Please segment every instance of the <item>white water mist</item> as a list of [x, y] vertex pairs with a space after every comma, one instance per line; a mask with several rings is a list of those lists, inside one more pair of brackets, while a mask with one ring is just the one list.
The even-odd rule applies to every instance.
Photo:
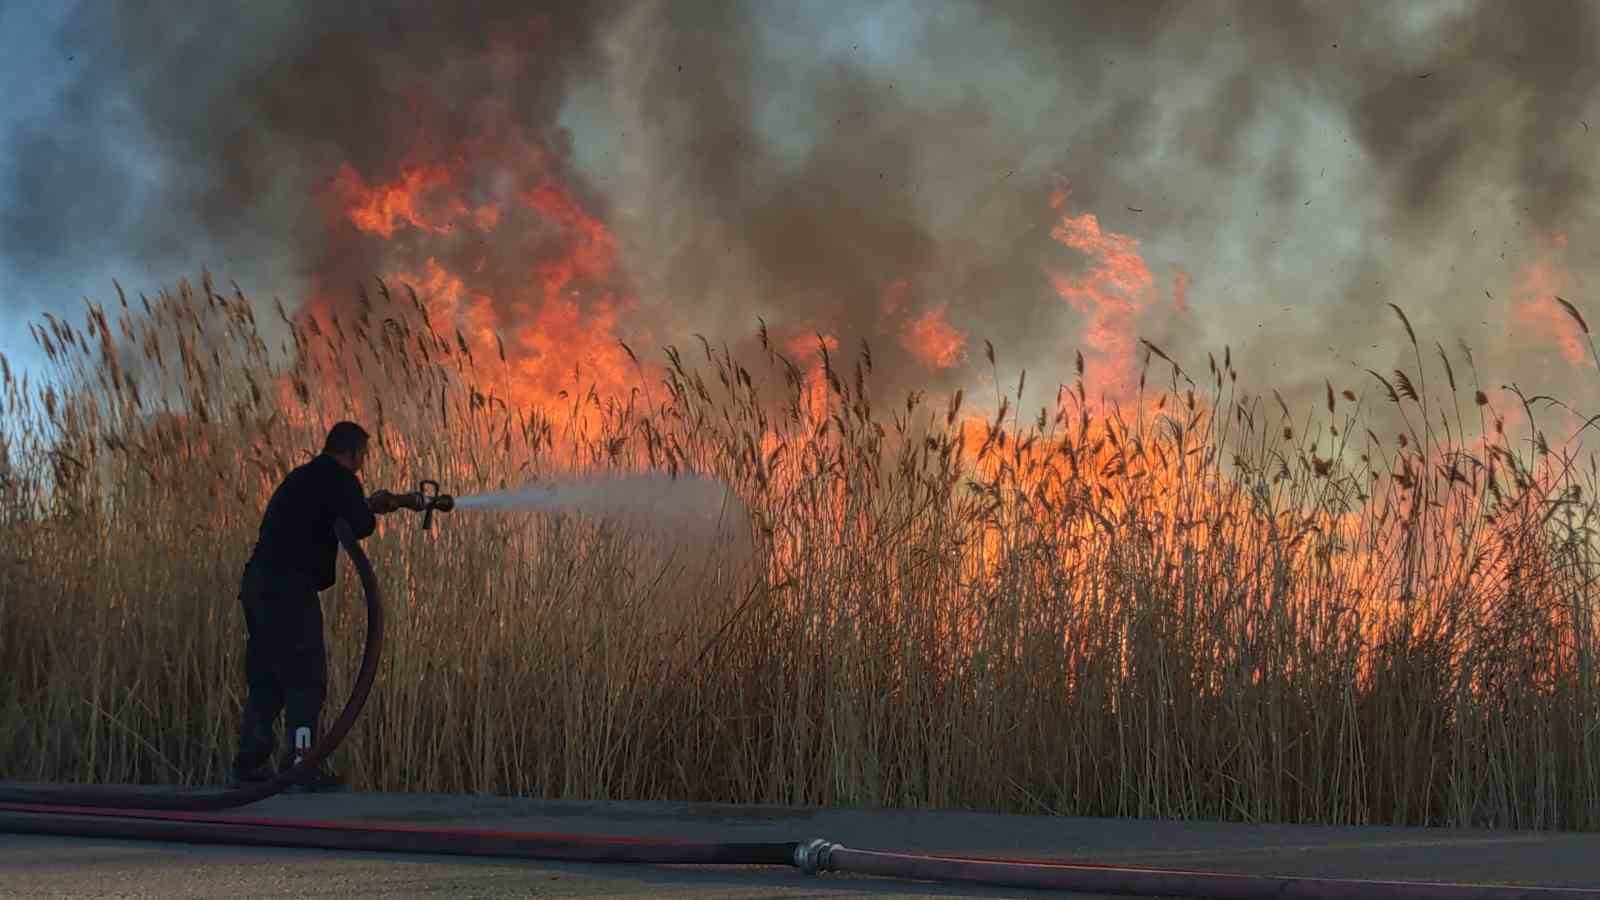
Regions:
[[750, 519], [744, 503], [725, 481], [695, 474], [633, 473], [593, 475], [541, 481], [514, 489], [456, 497], [456, 510], [474, 509], [573, 513], [611, 521], [624, 527], [668, 535], [676, 542], [710, 545], [727, 539], [739, 544], [748, 541]]

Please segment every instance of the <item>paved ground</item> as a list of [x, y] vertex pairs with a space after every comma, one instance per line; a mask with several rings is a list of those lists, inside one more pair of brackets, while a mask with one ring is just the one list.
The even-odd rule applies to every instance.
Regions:
[[[650, 803], [564, 803], [431, 795], [350, 794], [276, 797], [237, 812], [241, 815], [449, 825], [580, 834], [747, 841], [828, 839], [854, 848], [985, 855], [1023, 856], [1247, 873], [1375, 879], [1505, 883], [1600, 888], [1600, 835], [1538, 834], [1450, 830], [1275, 826], [988, 815], [974, 813], [755, 807]], [[1037, 897], [1029, 891], [975, 889], [834, 875], [811, 877], [790, 868], [721, 868], [533, 863], [511, 860], [229, 847], [0, 834], [0, 897], [60, 898], [205, 897], [648, 897]]]

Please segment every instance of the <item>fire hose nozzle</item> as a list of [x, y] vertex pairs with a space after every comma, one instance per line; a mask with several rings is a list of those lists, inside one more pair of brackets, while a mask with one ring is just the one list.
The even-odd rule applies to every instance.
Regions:
[[438, 482], [430, 480], [422, 480], [418, 486], [418, 491], [389, 495], [395, 507], [417, 511], [424, 514], [422, 525], [424, 530], [431, 529], [431, 519], [433, 511], [449, 512], [454, 509], [455, 499], [452, 495], [440, 493]]
[[448, 512], [454, 510], [454, 497], [449, 494], [440, 493], [438, 482], [431, 480], [423, 480], [419, 483], [417, 495], [421, 502], [421, 508], [424, 514], [421, 526], [423, 530], [430, 530], [433, 511]]

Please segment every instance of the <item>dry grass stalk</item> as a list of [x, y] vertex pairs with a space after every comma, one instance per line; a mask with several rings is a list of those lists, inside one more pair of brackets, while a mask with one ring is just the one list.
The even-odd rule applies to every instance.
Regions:
[[[1168, 386], [1147, 385], [1129, 414], [1094, 406], [1081, 379], [1025, 426], [1022, 377], [991, 419], [963, 417], [960, 393], [939, 409], [915, 394], [885, 420], [870, 408], [870, 351], [844, 380], [822, 342], [814, 370], [768, 350], [765, 375], [702, 343], [708, 374], [669, 348], [659, 369], [628, 355], [650, 380], [633, 397], [600, 398], [577, 372], [563, 410], [517, 409], [456, 335], [441, 334], [414, 293], [363, 295], [358, 317], [323, 322], [254, 316], [247, 297], [214, 293], [209, 278], [121, 310], [117, 340], [99, 308], [78, 329], [53, 319], [33, 332], [58, 370], [44, 386], [4, 371], [0, 511], [0, 776], [78, 781], [212, 782], [221, 776], [239, 703], [240, 626], [233, 592], [264, 495], [335, 418], [375, 421], [382, 449], [367, 480], [397, 487], [428, 475], [465, 494], [562, 472], [650, 468], [717, 473], [735, 484], [754, 512], [755, 563], [734, 569], [714, 549], [687, 557], [606, 524], [569, 516], [457, 516], [429, 534], [391, 521], [370, 544], [395, 606], [381, 686], [343, 756], [358, 785], [383, 789], [766, 802], [956, 806], [1084, 814], [1188, 816], [1277, 821], [1600, 828], [1594, 590], [1595, 464], [1556, 445], [1517, 441], [1505, 418], [1540, 431], [1532, 404], [1518, 399], [1502, 410], [1479, 388], [1467, 410], [1427, 395], [1423, 361], [1388, 380], [1374, 414], [1354, 391], [1326, 386], [1324, 418], [1241, 392], [1227, 349], [1202, 391], [1173, 363]], [[348, 576], [329, 608], [337, 698], [362, 628]], [[1397, 442], [1377, 438], [1378, 414], [1407, 417]], [[1439, 351], [1450, 392], [1473, 371]]]

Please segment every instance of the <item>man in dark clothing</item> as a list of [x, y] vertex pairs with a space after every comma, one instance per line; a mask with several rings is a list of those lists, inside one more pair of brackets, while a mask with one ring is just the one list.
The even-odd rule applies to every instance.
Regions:
[[[241, 720], [238, 749], [232, 768], [235, 785], [271, 779], [269, 766], [276, 742], [276, 721], [281, 711], [285, 716], [290, 745], [279, 766], [287, 770], [315, 741], [326, 696], [326, 663], [319, 592], [334, 585], [339, 544], [334, 529], [335, 520], [346, 520], [356, 540], [364, 539], [375, 531], [377, 514], [386, 514], [400, 507], [394, 495], [381, 490], [366, 498], [358, 474], [368, 454], [369, 435], [354, 422], [339, 422], [329, 431], [321, 454], [290, 472], [271, 497], [261, 522], [258, 540], [244, 571], [239, 594], [247, 627], [246, 670], [248, 696]], [[307, 790], [331, 790], [343, 786], [338, 776], [320, 769], [296, 785]]]

